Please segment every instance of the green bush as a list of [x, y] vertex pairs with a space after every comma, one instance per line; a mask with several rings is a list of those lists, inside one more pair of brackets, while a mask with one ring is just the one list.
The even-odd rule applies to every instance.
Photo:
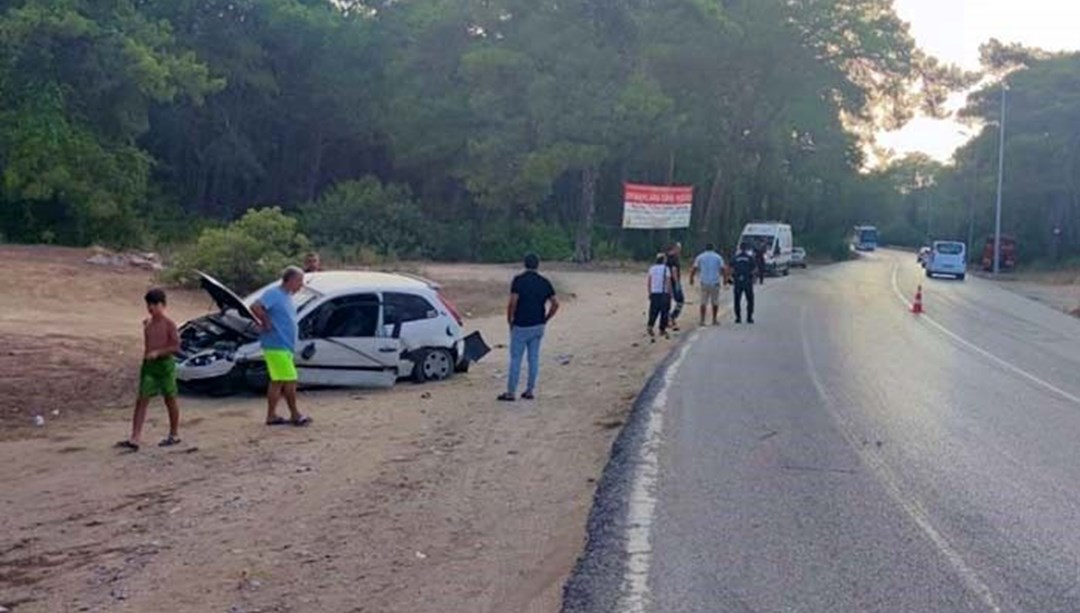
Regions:
[[283, 213], [278, 207], [250, 210], [240, 219], [225, 227], [204, 229], [194, 244], [181, 250], [174, 267], [166, 273], [166, 280], [178, 285], [191, 285], [197, 283], [196, 271], [202, 271], [212, 275], [239, 293], [245, 293], [274, 280], [287, 265], [300, 263], [304, 252], [311, 248], [308, 239], [299, 232], [297, 220]]
[[831, 261], [836, 262], [841, 262], [853, 259], [854, 255], [850, 244], [848, 240], [845, 239], [841, 240], [834, 240], [831, 244], [827, 252], [828, 255]]
[[317, 244], [328, 247], [347, 260], [350, 253], [364, 246], [373, 249], [384, 258], [409, 258], [423, 255], [426, 222], [421, 211], [406, 187], [395, 185], [384, 186], [375, 177], [366, 177], [358, 181], [341, 183], [330, 189], [317, 200], [301, 207], [301, 216], [304, 229]]

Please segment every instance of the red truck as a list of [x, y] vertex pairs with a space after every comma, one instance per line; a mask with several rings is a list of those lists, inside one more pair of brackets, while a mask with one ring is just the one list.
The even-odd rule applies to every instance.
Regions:
[[[1001, 235], [1000, 270], [1009, 270], [1014, 268], [1016, 264], [1016, 240], [1013, 236]], [[984, 246], [982, 258], [982, 268], [986, 271], [993, 271], [995, 236], [988, 236]]]

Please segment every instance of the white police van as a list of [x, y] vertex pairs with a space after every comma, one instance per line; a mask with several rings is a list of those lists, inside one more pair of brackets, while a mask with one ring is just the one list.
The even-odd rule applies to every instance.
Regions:
[[793, 236], [791, 226], [787, 224], [774, 222], [747, 223], [740, 237], [740, 244], [746, 243], [752, 248], [756, 250], [760, 249], [764, 251], [765, 267], [767, 274], [787, 276], [792, 264]]

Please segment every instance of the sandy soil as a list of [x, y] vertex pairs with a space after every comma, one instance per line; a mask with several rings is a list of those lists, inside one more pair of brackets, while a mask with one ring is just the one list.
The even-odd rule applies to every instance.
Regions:
[[[0, 293], [0, 367], [4, 375], [0, 398], [19, 398], [18, 406], [0, 406], [6, 438], [0, 452], [0, 604], [16, 611], [159, 611], [556, 612], [563, 583], [580, 550], [592, 494], [612, 442], [635, 395], [668, 346], [642, 343], [641, 276], [604, 271], [551, 273], [561, 292], [572, 297], [548, 334], [540, 401], [505, 406], [493, 401], [502, 384], [506, 353], [501, 347], [465, 376], [432, 387], [403, 384], [388, 392], [330, 391], [302, 393], [301, 404], [317, 420], [310, 429], [269, 429], [261, 424], [263, 405], [259, 398], [182, 399], [184, 446], [167, 451], [154, 447], [126, 456], [110, 447], [126, 433], [130, 390], [139, 346], [140, 296], [151, 283], [147, 274], [82, 265], [80, 252], [4, 248], [0, 254], [17, 281]], [[495, 267], [429, 267], [494, 346], [506, 342], [505, 324], [496, 312], [513, 269]], [[197, 294], [173, 293], [171, 309], [178, 320], [205, 311], [207, 301]], [[165, 433], [164, 410], [155, 404], [148, 428], [149, 441]], [[25, 427], [35, 412], [47, 417], [44, 428]]]
[[1003, 277], [999, 282], [1003, 287], [1037, 301], [1042, 302], [1058, 310], [1080, 317], [1080, 270], [1064, 270], [1055, 272], [1041, 273], [1012, 273]]

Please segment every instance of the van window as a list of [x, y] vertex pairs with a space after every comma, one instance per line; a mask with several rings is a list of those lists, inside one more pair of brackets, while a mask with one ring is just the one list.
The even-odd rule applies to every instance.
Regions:
[[951, 242], [949, 243], [939, 243], [935, 246], [935, 250], [939, 253], [945, 255], [960, 255], [963, 253], [964, 247], [962, 243], [955, 243]]
[[743, 235], [740, 242], [745, 242], [755, 249], [771, 250], [774, 244], [775, 238], [774, 236], [757, 235]]

